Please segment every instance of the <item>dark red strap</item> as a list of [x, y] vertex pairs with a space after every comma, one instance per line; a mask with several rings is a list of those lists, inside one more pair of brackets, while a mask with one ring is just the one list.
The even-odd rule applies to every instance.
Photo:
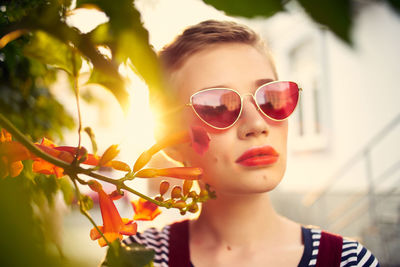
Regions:
[[172, 224], [170, 228], [169, 241], [169, 267], [189, 267], [190, 265], [189, 238], [189, 220], [184, 220], [186, 221], [179, 222]]
[[316, 267], [340, 267], [343, 239], [341, 236], [322, 231], [321, 236], [317, 259]]

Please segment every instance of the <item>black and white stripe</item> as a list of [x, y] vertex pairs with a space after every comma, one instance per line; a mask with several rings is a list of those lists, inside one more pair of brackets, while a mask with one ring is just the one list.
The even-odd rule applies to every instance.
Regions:
[[[155, 228], [148, 229], [142, 233], [138, 233], [135, 235], [131, 236], [123, 241], [127, 244], [134, 242], [145, 245], [147, 247], [155, 250], [154, 267], [168, 267], [169, 243], [169, 236], [170, 226], [166, 226], [160, 231]], [[371, 252], [356, 241], [349, 240], [344, 238], [343, 243], [340, 267], [348, 267], [352, 266], [361, 267], [379, 266], [377, 259], [373, 256]], [[307, 266], [311, 267], [316, 266], [316, 263], [319, 249], [321, 234], [321, 229], [311, 228], [313, 229], [309, 229], [311, 236], [311, 244], [305, 244], [305, 246], [311, 246], [312, 251], [310, 259]]]
[[[345, 239], [344, 237], [343, 242], [340, 267], [348, 267], [352, 266], [363, 267], [372, 267], [379, 266], [377, 259], [373, 256], [371, 252], [356, 241]], [[318, 253], [319, 246], [321, 235], [321, 229], [310, 229], [311, 233], [312, 241], [312, 256], [308, 266], [315, 266]]]
[[308, 266], [315, 266], [318, 254], [319, 247], [321, 235], [321, 229], [317, 229], [313, 228], [314, 229], [310, 229], [311, 234], [311, 238], [312, 242], [311, 241], [312, 249], [312, 253], [310, 261]]

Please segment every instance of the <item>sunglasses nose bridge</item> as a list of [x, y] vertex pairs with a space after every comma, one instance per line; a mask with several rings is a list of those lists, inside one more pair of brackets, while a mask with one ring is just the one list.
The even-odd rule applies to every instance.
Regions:
[[253, 97], [253, 94], [249, 93], [246, 93], [242, 95], [242, 99], [243, 98], [247, 96], [249, 96]]
[[252, 97], [251, 98], [250, 101], [253, 100], [253, 104], [255, 105], [258, 110], [260, 110], [260, 109], [257, 103], [256, 104], [256, 100], [254, 94], [250, 93], [246, 93], [241, 96], [242, 100], [242, 105], [244, 104], [243, 102], [245, 97], [248, 96]]

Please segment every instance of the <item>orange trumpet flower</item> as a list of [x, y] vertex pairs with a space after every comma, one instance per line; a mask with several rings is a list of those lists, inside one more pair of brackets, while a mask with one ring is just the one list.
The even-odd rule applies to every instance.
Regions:
[[[79, 152], [78, 160], [85, 155], [86, 159], [81, 163], [84, 164], [94, 166], [106, 166], [111, 167], [117, 170], [126, 171], [130, 171], [130, 167], [126, 163], [116, 160], [112, 160], [118, 153], [117, 146], [113, 145], [108, 148], [101, 158], [96, 155], [90, 154], [86, 154], [86, 149], [82, 146]], [[77, 147], [65, 146], [57, 146], [51, 141], [45, 138], [43, 138], [40, 144], [36, 144], [38, 148], [39, 148], [50, 155], [68, 163], [72, 163], [77, 152]], [[44, 160], [34, 155], [33, 171], [49, 175], [54, 174], [58, 177], [63, 177], [63, 169]]]
[[19, 175], [23, 168], [22, 160], [29, 159], [30, 155], [28, 150], [22, 145], [16, 141], [12, 141], [12, 137], [10, 133], [9, 133], [3, 128], [0, 133], [0, 177], [5, 177], [9, 175], [12, 177]]
[[151, 221], [161, 213], [161, 211], [157, 205], [149, 201], [142, 198], [140, 198], [136, 201], [131, 201], [131, 203], [135, 212], [134, 219], [133, 217], [134, 220]]
[[[36, 146], [48, 154], [59, 159], [68, 163], [72, 163], [75, 155], [71, 152], [69, 148], [65, 147], [64, 148], [60, 147], [56, 147], [53, 142], [45, 138], [43, 138], [40, 144], [36, 144]], [[33, 163], [32, 168], [34, 172], [40, 173], [48, 175], [55, 174], [59, 178], [63, 176], [63, 169], [53, 164], [48, 162], [41, 158], [33, 155]]]
[[[122, 235], [132, 235], [136, 234], [137, 230], [137, 224], [131, 220], [121, 217], [113, 201], [114, 200], [120, 197], [113, 194], [108, 195], [102, 188], [102, 186], [98, 181], [91, 180], [89, 183], [89, 187], [94, 191], [98, 193], [99, 197], [100, 210], [102, 215], [103, 225], [99, 227], [100, 230], [109, 242], [113, 242], [114, 240], [118, 239], [122, 240]], [[90, 236], [92, 240], [98, 240], [99, 245], [103, 247], [107, 245], [106, 241], [104, 239], [95, 227], [90, 232]]]

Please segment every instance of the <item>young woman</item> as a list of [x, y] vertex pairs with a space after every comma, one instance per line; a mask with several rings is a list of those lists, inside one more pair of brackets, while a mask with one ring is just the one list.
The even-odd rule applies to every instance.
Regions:
[[271, 204], [268, 193], [280, 183], [286, 168], [288, 117], [294, 111], [301, 90], [295, 82], [279, 81], [274, 64], [259, 37], [245, 26], [231, 22], [205, 21], [186, 30], [160, 52], [160, 57], [170, 84], [182, 106], [190, 102], [191, 106], [180, 111], [180, 128], [195, 125], [203, 126], [211, 136], [209, 148], [204, 155], [199, 155], [188, 145], [182, 145], [165, 151], [169, 156], [187, 166], [202, 167], [204, 172], [199, 186], [209, 184], [217, 194], [217, 199], [206, 202], [202, 207], [200, 215], [196, 220], [182, 222], [167, 226], [160, 231], [153, 228], [126, 239], [125, 243], [136, 242], [144, 244], [156, 250], [155, 266], [193, 266], [197, 267], [226, 266], [379, 266], [378, 262], [370, 252], [357, 242], [344, 239], [317, 229], [309, 229], [278, 214]]

